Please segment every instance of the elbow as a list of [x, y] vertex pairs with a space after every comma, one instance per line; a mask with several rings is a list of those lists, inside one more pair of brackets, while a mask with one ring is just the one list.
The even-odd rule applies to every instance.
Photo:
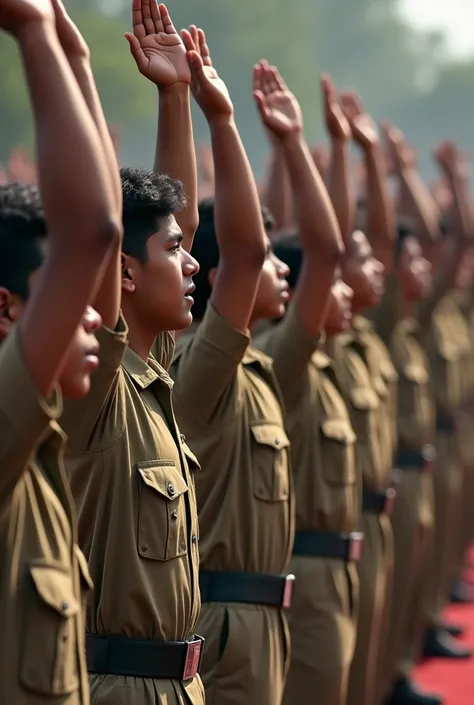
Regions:
[[101, 214], [88, 229], [89, 237], [89, 247], [93, 248], [98, 251], [110, 252], [119, 250], [122, 246], [123, 228], [121, 220], [114, 214]]

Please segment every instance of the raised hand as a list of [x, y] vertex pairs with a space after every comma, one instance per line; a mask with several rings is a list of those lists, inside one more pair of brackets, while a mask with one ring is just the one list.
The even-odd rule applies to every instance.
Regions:
[[469, 165], [468, 161], [453, 142], [446, 140], [438, 145], [434, 151], [434, 157], [443, 171], [449, 176], [457, 176], [466, 179], [469, 177]]
[[382, 127], [386, 144], [387, 158], [387, 162], [390, 172], [402, 171], [405, 169], [417, 167], [416, 153], [407, 141], [403, 133], [399, 129], [388, 122], [383, 122]]
[[354, 140], [358, 143], [361, 148], [367, 149], [379, 143], [379, 137], [376, 124], [369, 114], [365, 112], [364, 108], [357, 94], [353, 92], [343, 92], [340, 97], [343, 111], [350, 124]]
[[166, 6], [162, 4], [158, 5], [155, 0], [133, 0], [133, 33], [126, 33], [125, 37], [129, 44], [131, 53], [135, 60], [140, 73], [161, 88], [165, 88], [178, 83], [190, 84], [191, 76], [184, 45], [172, 22]]
[[0, 28], [18, 38], [22, 30], [28, 23], [54, 19], [54, 11], [52, 6], [50, 0], [0, 0]]
[[51, 0], [54, 10], [58, 37], [64, 52], [70, 58], [74, 57], [90, 59], [90, 52], [88, 46], [77, 27], [71, 19], [68, 14], [62, 0]]
[[350, 140], [352, 136], [351, 126], [340, 105], [337, 94], [331, 79], [327, 76], [323, 76], [321, 82], [324, 110], [326, 125], [329, 134], [333, 140], [341, 141], [345, 142]]
[[204, 31], [192, 25], [188, 30], [182, 30], [182, 36], [191, 73], [191, 89], [194, 97], [209, 122], [219, 116], [231, 116], [233, 112], [233, 105], [225, 83], [221, 80], [213, 66]]
[[281, 138], [290, 134], [302, 132], [303, 126], [301, 108], [295, 96], [290, 91], [276, 68], [263, 60], [254, 67], [253, 78], [253, 95], [263, 123], [274, 135]]

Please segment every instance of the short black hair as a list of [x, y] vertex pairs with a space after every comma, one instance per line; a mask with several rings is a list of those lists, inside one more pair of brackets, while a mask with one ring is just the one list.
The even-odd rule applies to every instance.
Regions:
[[[219, 265], [219, 252], [214, 221], [215, 201], [213, 197], [202, 199], [199, 203], [199, 225], [195, 235], [193, 246], [191, 253], [199, 263], [201, 269], [193, 278], [196, 288], [193, 295], [194, 303], [192, 310], [195, 320], [202, 320], [211, 294], [211, 287], [209, 281], [209, 272]], [[262, 205], [261, 212], [264, 226], [267, 233], [272, 232], [274, 221], [268, 209]]]
[[13, 294], [18, 296], [25, 302], [29, 296], [29, 276], [43, 264], [44, 256], [42, 244], [46, 237], [47, 230], [38, 190], [36, 186], [14, 183], [0, 187], [0, 287], [6, 288]]
[[186, 205], [186, 199], [183, 186], [180, 181], [163, 174], [139, 168], [122, 168], [121, 175], [123, 202], [123, 220], [124, 234], [122, 248], [123, 252], [143, 262], [147, 261], [147, 242], [150, 236], [159, 229], [161, 221], [182, 210]]
[[273, 250], [276, 256], [289, 267], [289, 273], [287, 280], [290, 289], [295, 290], [300, 274], [303, 262], [303, 252], [298, 232], [295, 230], [290, 229], [279, 232], [273, 241]]

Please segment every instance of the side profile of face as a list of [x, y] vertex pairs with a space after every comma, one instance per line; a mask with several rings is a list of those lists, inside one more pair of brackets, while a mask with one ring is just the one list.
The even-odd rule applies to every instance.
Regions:
[[252, 323], [264, 319], [278, 319], [284, 316], [286, 304], [289, 302], [289, 288], [286, 279], [289, 273], [289, 267], [276, 256], [273, 252], [270, 241], [267, 237], [267, 252], [258, 287], [252, 317]]
[[385, 269], [382, 263], [374, 257], [371, 245], [362, 231], [355, 231], [352, 235], [343, 264], [343, 277], [345, 282], [354, 291], [353, 306], [354, 312], [379, 305], [384, 292], [384, 279]]
[[352, 303], [354, 294], [352, 290], [343, 280], [341, 276], [341, 269], [336, 270], [334, 283], [331, 289], [325, 324], [325, 332], [328, 337], [332, 337], [346, 330], [350, 327], [352, 320]]
[[123, 307], [126, 312], [127, 321], [139, 321], [150, 330], [156, 332], [180, 330], [188, 327], [192, 321], [191, 307], [194, 302], [192, 295], [195, 287], [192, 278], [199, 270], [199, 263], [182, 247], [183, 235], [173, 215], [161, 222], [159, 229], [147, 239], [147, 257], [145, 263], [130, 255], [123, 255], [122, 262], [123, 277], [122, 282]]
[[419, 301], [428, 297], [430, 290], [432, 279], [431, 263], [424, 257], [421, 245], [415, 236], [410, 236], [405, 238], [401, 246], [400, 255], [398, 265], [398, 271], [401, 283], [403, 296], [408, 303], [413, 303]]

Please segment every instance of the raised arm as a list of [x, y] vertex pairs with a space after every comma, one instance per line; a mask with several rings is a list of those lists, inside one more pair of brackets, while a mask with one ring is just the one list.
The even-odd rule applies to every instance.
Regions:
[[342, 107], [351, 127], [353, 138], [361, 150], [364, 158], [366, 174], [367, 228], [366, 234], [372, 245], [375, 257], [384, 265], [386, 274], [391, 271], [393, 264], [393, 259], [395, 235], [395, 221], [394, 212], [387, 186], [384, 156], [376, 124], [366, 112], [358, 96], [351, 92], [341, 94]]
[[25, 362], [38, 389], [44, 396], [48, 396], [57, 380], [64, 359], [87, 305], [92, 299], [111, 255], [120, 245], [120, 218], [114, 193], [113, 180], [104, 157], [100, 137], [59, 42], [56, 31], [54, 10], [49, 0], [0, 0], [0, 25], [17, 37], [27, 79], [35, 123], [39, 184], [49, 230], [48, 249], [45, 263], [37, 277], [25, 312], [20, 321], [20, 340]]
[[293, 298], [293, 304], [307, 333], [316, 337], [322, 329], [327, 304], [336, 269], [343, 251], [342, 239], [332, 204], [322, 179], [315, 165], [308, 146], [303, 135], [303, 125], [300, 107], [295, 97], [289, 90], [276, 69], [263, 64], [256, 79], [257, 88], [254, 93], [263, 124], [280, 140], [284, 153], [293, 191], [296, 221], [304, 254], [304, 261]]
[[439, 222], [439, 211], [432, 197], [417, 168], [415, 154], [400, 130], [385, 122], [383, 127], [389, 155], [389, 162], [395, 175], [399, 182], [400, 190], [398, 204], [398, 211], [399, 215], [413, 219], [420, 242], [423, 248], [425, 256], [432, 262], [435, 255], [435, 246], [440, 237]]
[[219, 315], [239, 331], [244, 332], [248, 329], [266, 250], [265, 235], [257, 189], [247, 156], [234, 121], [232, 104], [226, 87], [213, 66], [204, 33], [192, 26], [189, 32], [183, 30], [183, 39], [187, 49], [192, 76], [192, 92], [208, 123], [210, 130], [215, 172], [215, 202], [214, 221], [219, 250], [219, 265], [211, 296], [212, 305]]
[[157, 5], [156, 0], [133, 0], [133, 34], [129, 33], [125, 35], [140, 72], [157, 86], [159, 95], [159, 116], [156, 152], [154, 166], [155, 171], [167, 174], [181, 181], [184, 185], [188, 206], [175, 216], [184, 236], [183, 247], [189, 252], [198, 223], [197, 192], [197, 169], [192, 124], [190, 100], [190, 83], [191, 77], [184, 45], [171, 20], [168, 10], [164, 4]]
[[331, 143], [328, 189], [339, 224], [343, 241], [347, 243], [354, 228], [354, 197], [352, 191], [350, 176], [349, 149], [352, 134], [349, 123], [342, 110], [334, 87], [331, 80], [328, 76], [323, 76], [321, 83], [326, 127]]
[[[90, 54], [88, 46], [77, 28], [68, 15], [61, 0], [53, 0], [56, 19], [56, 28], [61, 45], [70, 65], [88, 108], [97, 128], [100, 138], [104, 156], [113, 185], [117, 208], [121, 214], [122, 202], [122, 191], [116, 151], [111, 133], [107, 124], [96, 86], [90, 62]], [[95, 297], [93, 304], [96, 309], [101, 315], [104, 325], [112, 329], [116, 326], [120, 309], [121, 297], [121, 283], [120, 248], [116, 248], [114, 255], [110, 260], [103, 278], [102, 283]]]

